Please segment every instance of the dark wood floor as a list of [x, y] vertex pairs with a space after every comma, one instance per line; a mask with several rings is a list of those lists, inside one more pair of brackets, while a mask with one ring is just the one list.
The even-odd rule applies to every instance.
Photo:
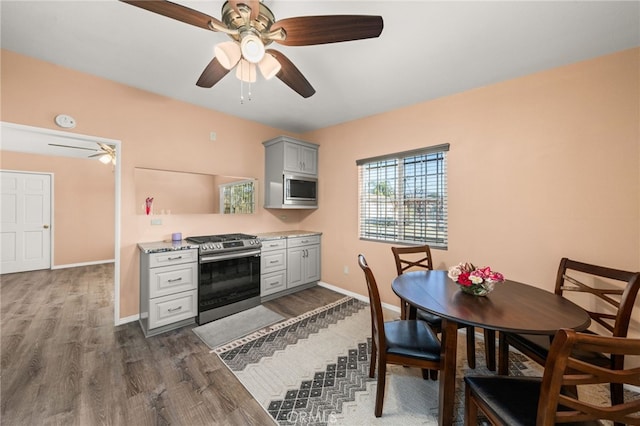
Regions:
[[[115, 327], [113, 317], [113, 265], [98, 265], [58, 270], [9, 274], [1, 276], [1, 358], [0, 421], [3, 426], [56, 424], [73, 425], [210, 425], [214, 424], [247, 425], [273, 424], [271, 419], [222, 363], [196, 336], [189, 327], [148, 338], [144, 337], [137, 322]], [[264, 303], [268, 307], [286, 317], [293, 317], [339, 299], [344, 295], [319, 287]]]

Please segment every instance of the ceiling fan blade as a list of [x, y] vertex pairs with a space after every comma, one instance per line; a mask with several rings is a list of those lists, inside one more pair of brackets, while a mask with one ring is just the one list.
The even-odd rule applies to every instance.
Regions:
[[213, 29], [208, 25], [211, 22], [222, 27], [226, 27], [220, 20], [190, 8], [165, 0], [143, 0], [139, 1], [127, 0], [119, 0], [125, 3], [174, 19], [192, 25], [209, 30]]
[[99, 151], [97, 150], [98, 149], [75, 146], [60, 144], [50, 143], [47, 145], [52, 146], [61, 147], [65, 148], [80, 149], [92, 151]]
[[271, 54], [280, 63], [281, 67], [280, 71], [275, 76], [303, 97], [307, 98], [311, 96], [315, 93], [315, 90], [308, 81], [292, 62], [282, 53], [273, 49], [267, 49], [266, 53]]
[[287, 18], [275, 22], [270, 30], [284, 29], [287, 37], [283, 40], [274, 39], [278, 43], [289, 46], [300, 46], [332, 43], [379, 37], [383, 28], [383, 20], [381, 16], [356, 15], [331, 15], [327, 16], [310, 16]]
[[196, 85], [200, 87], [206, 88], [210, 88], [223, 78], [229, 71], [220, 64], [218, 60], [214, 57], [207, 66], [204, 70], [197, 82]]
[[115, 153], [115, 148], [110, 145], [100, 142], [96, 143], [98, 144], [102, 151], [103, 151], [108, 154]]

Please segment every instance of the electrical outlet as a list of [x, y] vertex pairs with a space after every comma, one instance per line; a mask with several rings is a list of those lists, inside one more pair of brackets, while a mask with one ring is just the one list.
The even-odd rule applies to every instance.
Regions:
[[217, 137], [217, 136], [216, 132], [212, 131], [210, 133], [210, 141], [216, 141]]
[[349, 267], [345, 265], [343, 271], [345, 275], [348, 275], [349, 273]]
[[155, 219], [151, 219], [151, 225], [162, 225], [162, 219], [158, 218], [153, 218]]

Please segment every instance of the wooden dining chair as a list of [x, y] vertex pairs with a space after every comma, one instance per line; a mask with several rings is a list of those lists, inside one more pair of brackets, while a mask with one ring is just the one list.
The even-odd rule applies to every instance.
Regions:
[[[398, 275], [402, 274], [408, 270], [433, 270], [433, 263], [429, 244], [428, 245], [413, 246], [391, 247]], [[407, 301], [401, 299], [401, 319], [417, 319], [425, 321], [432, 328], [435, 333], [441, 333], [442, 325], [442, 319], [438, 316], [416, 308], [416, 312], [415, 317], [410, 318], [411, 306]], [[471, 326], [460, 325], [459, 328], [466, 328], [467, 362], [470, 368], [476, 368], [475, 345], [475, 328]], [[491, 371], [495, 370], [495, 332], [491, 331], [485, 331], [485, 342], [487, 366]], [[432, 379], [437, 379], [437, 373], [431, 375]]]
[[372, 379], [375, 375], [376, 360], [378, 368], [378, 375], [376, 399], [374, 412], [376, 417], [381, 417], [385, 390], [387, 364], [394, 364], [421, 368], [423, 378], [427, 378], [428, 370], [442, 370], [444, 358], [441, 354], [441, 345], [436, 335], [424, 321], [414, 320], [408, 320], [384, 321], [381, 300], [375, 278], [364, 257], [361, 253], [358, 257], [358, 262], [364, 273], [370, 301], [372, 333], [371, 361], [369, 375]]
[[[575, 261], [564, 257], [560, 263], [555, 286], [555, 294], [565, 297], [567, 292], [575, 292], [587, 294], [589, 298], [588, 306], [578, 302], [589, 314], [592, 320], [592, 325], [588, 331], [589, 333], [622, 338], [627, 337], [632, 311], [640, 286], [640, 274]], [[551, 340], [549, 336], [538, 336], [509, 333], [500, 333], [499, 345], [498, 374], [508, 375], [509, 347], [513, 347], [543, 366], [550, 355]], [[624, 367], [624, 355], [619, 353], [610, 357], [593, 350], [589, 350], [574, 354], [575, 357], [591, 364], [618, 370]], [[623, 401], [623, 386], [612, 382], [611, 387], [611, 399], [616, 404]], [[615, 286], [615, 282], [624, 284], [624, 286]]]
[[[576, 358], [574, 354], [587, 351], [607, 354], [610, 358], [635, 356], [634, 365], [640, 365], [640, 339], [633, 339], [580, 333], [567, 329], [560, 329], [554, 338], [545, 367], [543, 377], [465, 376], [465, 412], [464, 425], [469, 426], [478, 424], [477, 416], [479, 410], [495, 425], [514, 425], [547, 426], [569, 422], [573, 425], [589, 425], [602, 424], [596, 420], [608, 420], [619, 424], [640, 425], [640, 398], [626, 402], [621, 401], [602, 404], [579, 397], [579, 387], [608, 384], [621, 387], [626, 384], [640, 386], [640, 367], [616, 368], [612, 365], [596, 366]], [[570, 391], [578, 387], [578, 392]]]

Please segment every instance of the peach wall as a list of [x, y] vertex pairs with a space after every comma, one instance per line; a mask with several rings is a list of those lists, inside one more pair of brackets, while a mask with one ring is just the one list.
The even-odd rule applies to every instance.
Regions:
[[[170, 239], [172, 232], [182, 232], [184, 236], [232, 232], [264, 232], [297, 228], [300, 212], [286, 212], [286, 219], [281, 219], [281, 213], [260, 208], [256, 214], [233, 216], [215, 214], [207, 215], [165, 215], [161, 226], [151, 226], [148, 216], [136, 215], [134, 167], [143, 167], [258, 178], [260, 186], [264, 175], [264, 149], [261, 142], [287, 132], [157, 95], [8, 51], [2, 49], [1, 66], [1, 121], [57, 130], [52, 119], [58, 114], [63, 113], [73, 116], [78, 124], [72, 132], [122, 141], [122, 181], [120, 319], [138, 314], [139, 271], [137, 243]], [[208, 139], [211, 131], [217, 132], [217, 139], [214, 143]]]
[[[320, 209], [312, 211], [283, 211], [259, 209], [254, 216], [166, 215], [161, 226], [151, 226], [148, 217], [135, 214], [134, 166], [255, 177], [262, 183], [264, 155], [261, 142], [284, 132], [2, 50], [2, 120], [53, 129], [53, 117], [60, 113], [72, 114], [79, 124], [74, 131], [122, 141], [122, 176], [121, 319], [138, 313], [138, 242], [161, 240], [178, 231], [186, 235], [226, 232], [261, 232], [301, 228], [323, 231], [322, 281], [365, 295], [363, 279], [356, 262], [357, 252], [365, 253], [381, 284], [384, 302], [398, 304], [388, 285], [395, 272], [389, 244], [359, 241], [357, 231], [357, 159], [447, 142], [451, 144], [449, 156], [449, 249], [434, 251], [436, 267], [443, 268], [462, 260], [488, 264], [513, 279], [550, 289], [559, 260], [562, 255], [619, 268], [640, 270], [640, 184], [638, 48], [525, 77], [302, 135], [304, 139], [320, 144], [319, 185]], [[207, 136], [215, 130], [219, 139], [212, 143]]]
[[53, 202], [54, 206], [53, 227], [53, 266], [58, 266], [109, 261], [114, 260], [114, 213], [115, 191], [113, 170], [111, 165], [105, 165], [99, 162], [82, 159], [37, 155], [3, 151], [0, 161], [0, 168], [8, 170], [30, 171], [54, 174]]
[[[305, 134], [303, 138], [316, 141], [321, 147], [319, 192], [322, 208], [302, 220], [303, 228], [323, 229], [323, 281], [360, 294], [366, 294], [364, 279], [357, 265], [357, 253], [365, 254], [381, 286], [382, 299], [396, 305], [397, 298], [388, 285], [396, 274], [389, 244], [364, 241], [358, 239], [357, 159], [446, 143], [451, 144], [448, 159], [449, 231], [449, 250], [433, 250], [435, 266], [443, 269], [463, 260], [489, 265], [512, 279], [552, 290], [560, 258], [564, 256], [588, 262], [635, 271], [640, 270], [640, 224], [639, 49], [634, 49], [478, 89]], [[640, 328], [639, 313], [632, 324], [637, 333]]]

